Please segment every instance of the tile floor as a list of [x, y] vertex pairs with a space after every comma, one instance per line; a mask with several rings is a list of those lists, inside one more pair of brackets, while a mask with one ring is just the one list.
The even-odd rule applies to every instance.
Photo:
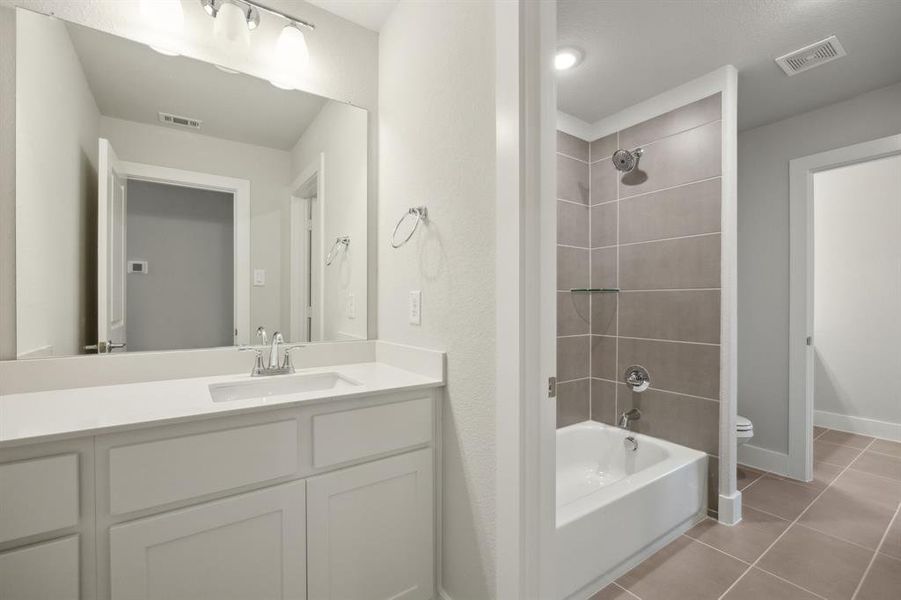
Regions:
[[814, 481], [805, 483], [740, 466], [738, 484], [743, 493], [743, 521], [732, 528], [708, 518], [598, 593], [590, 600], [901, 600], [901, 444], [816, 427]]

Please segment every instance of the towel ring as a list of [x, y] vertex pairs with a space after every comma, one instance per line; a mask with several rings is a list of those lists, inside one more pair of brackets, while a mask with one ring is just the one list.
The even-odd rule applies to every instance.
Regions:
[[[401, 247], [407, 243], [412, 237], [421, 222], [425, 224], [428, 220], [428, 212], [425, 206], [410, 208], [400, 219], [395, 226], [392, 234], [391, 243], [392, 247], [396, 249]], [[402, 241], [397, 242], [397, 232], [401, 225], [411, 214], [416, 218], [416, 222], [407, 235]]]
[[346, 249], [349, 245], [350, 241], [350, 237], [345, 235], [346, 236], [338, 236], [327, 254], [325, 262], [326, 266], [330, 266], [341, 248], [342, 247]]

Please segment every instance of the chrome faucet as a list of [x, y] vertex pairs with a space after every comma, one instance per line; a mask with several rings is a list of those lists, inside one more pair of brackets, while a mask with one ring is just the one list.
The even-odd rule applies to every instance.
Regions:
[[[258, 327], [256, 334], [260, 342], [260, 346], [244, 346], [239, 348], [240, 351], [253, 351], [255, 355], [255, 362], [250, 374], [254, 377], [290, 374], [296, 373], [291, 358], [291, 352], [304, 346], [298, 345], [284, 346], [285, 342], [281, 332], [274, 332], [270, 345], [266, 331], [263, 327]], [[263, 355], [263, 349], [268, 343], [269, 349], [268, 364], [264, 366]], [[282, 361], [279, 365], [279, 347], [284, 347]]]
[[629, 429], [629, 426], [632, 421], [636, 421], [641, 418], [641, 414], [640, 410], [636, 408], [633, 408], [628, 411], [622, 413], [619, 420], [618, 424], [620, 428]]

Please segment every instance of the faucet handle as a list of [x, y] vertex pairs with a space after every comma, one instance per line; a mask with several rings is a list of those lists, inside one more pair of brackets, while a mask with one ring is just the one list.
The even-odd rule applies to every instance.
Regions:
[[291, 352], [298, 349], [305, 347], [303, 344], [294, 345], [288, 346], [284, 348], [284, 355], [282, 364], [282, 368], [290, 370], [290, 372], [294, 373], [294, 368], [293, 364], [291, 360]]
[[262, 355], [262, 349], [251, 346], [240, 346], [238, 349], [239, 351], [244, 352], [251, 351], [255, 353], [255, 361], [254, 366], [251, 372], [251, 375], [254, 376], [261, 374], [264, 370]]

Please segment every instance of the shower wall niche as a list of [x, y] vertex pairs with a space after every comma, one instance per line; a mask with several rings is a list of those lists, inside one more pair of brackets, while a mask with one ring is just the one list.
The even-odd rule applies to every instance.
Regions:
[[[716, 510], [719, 431], [721, 295], [721, 95], [716, 94], [595, 140], [583, 140], [558, 131], [557, 364], [558, 385], [557, 427], [589, 419], [614, 424], [619, 414], [635, 406], [641, 410], [642, 419], [632, 424], [634, 430], [707, 452], [710, 457], [710, 507]], [[634, 363], [648, 368], [652, 388], [638, 395], [623, 384], [623, 372]], [[644, 150], [636, 168], [625, 174], [615, 169], [610, 157], [619, 148], [634, 150], [640, 147]], [[587, 288], [613, 288], [620, 292], [573, 291]]]

